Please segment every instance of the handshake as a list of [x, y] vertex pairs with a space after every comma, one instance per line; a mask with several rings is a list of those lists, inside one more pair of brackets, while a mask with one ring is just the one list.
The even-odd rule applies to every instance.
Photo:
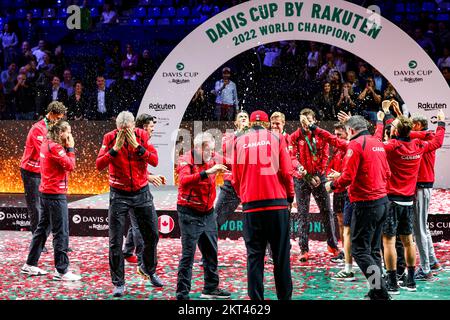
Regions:
[[129, 141], [128, 142], [135, 150], [139, 145], [139, 144], [136, 139], [136, 137], [134, 133], [132, 128], [123, 128], [125, 129], [120, 129], [118, 133], [116, 138], [116, 142], [113, 148], [113, 150], [117, 152], [118, 151], [123, 147], [125, 141]]

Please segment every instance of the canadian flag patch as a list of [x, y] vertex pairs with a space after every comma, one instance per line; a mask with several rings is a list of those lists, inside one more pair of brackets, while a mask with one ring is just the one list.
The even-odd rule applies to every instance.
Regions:
[[162, 216], [158, 217], [158, 226], [159, 232], [163, 234], [167, 234], [173, 231], [174, 227], [174, 221], [171, 216], [165, 215], [160, 215]]

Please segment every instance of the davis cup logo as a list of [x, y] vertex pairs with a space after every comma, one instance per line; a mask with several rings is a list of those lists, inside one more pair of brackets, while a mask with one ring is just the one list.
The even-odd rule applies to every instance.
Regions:
[[4, 212], [0, 212], [0, 221], [4, 220], [5, 218], [5, 213]]
[[174, 221], [171, 216], [165, 215], [160, 215], [162, 216], [158, 217], [158, 224], [159, 232], [165, 234], [171, 233], [174, 228]]
[[80, 215], [74, 215], [72, 219], [75, 224], [79, 224], [81, 222], [81, 218]]

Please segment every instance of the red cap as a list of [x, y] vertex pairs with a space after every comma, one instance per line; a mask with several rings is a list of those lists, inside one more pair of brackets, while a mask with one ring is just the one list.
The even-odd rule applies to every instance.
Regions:
[[257, 111], [252, 112], [250, 116], [250, 122], [261, 121], [265, 122], [269, 122], [269, 119], [268, 114], [261, 110], [257, 110]]

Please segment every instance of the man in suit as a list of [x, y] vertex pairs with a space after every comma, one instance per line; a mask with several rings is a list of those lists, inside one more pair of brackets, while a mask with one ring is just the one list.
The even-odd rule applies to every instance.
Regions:
[[102, 76], [97, 76], [96, 81], [97, 87], [92, 94], [91, 100], [93, 104], [91, 107], [89, 119], [94, 120], [107, 120], [113, 118], [117, 111], [115, 107], [114, 99], [112, 95], [112, 91], [106, 87], [105, 82], [105, 78]]
[[52, 101], [57, 101], [61, 102], [65, 105], [67, 104], [68, 98], [67, 90], [61, 87], [60, 83], [61, 84], [59, 76], [54, 75], [52, 79], [51, 86], [45, 90], [43, 102], [43, 105], [40, 106], [42, 112]]

